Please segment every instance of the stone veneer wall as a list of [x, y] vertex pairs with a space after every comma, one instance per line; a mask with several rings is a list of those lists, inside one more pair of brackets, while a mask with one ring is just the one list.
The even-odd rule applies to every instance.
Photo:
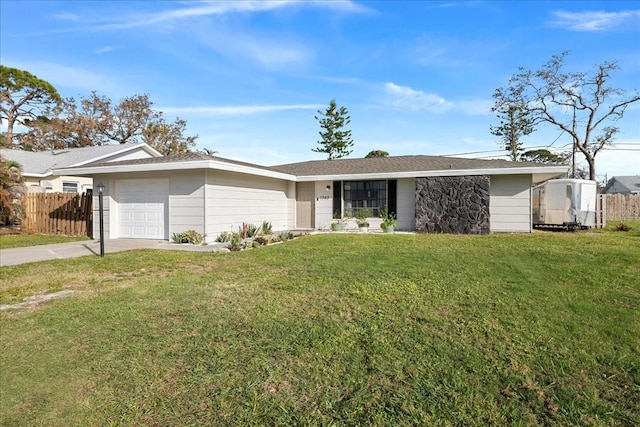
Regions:
[[478, 176], [434, 177], [416, 179], [416, 207], [415, 218], [416, 231], [423, 231], [441, 233], [468, 234], [488, 234], [490, 230], [490, 179], [488, 175]]

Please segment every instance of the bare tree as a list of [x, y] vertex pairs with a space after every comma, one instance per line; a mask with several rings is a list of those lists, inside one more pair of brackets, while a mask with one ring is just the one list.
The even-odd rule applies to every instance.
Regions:
[[77, 99], [67, 98], [58, 107], [47, 110], [44, 115], [26, 123], [30, 130], [19, 138], [21, 148], [28, 150], [42, 150], [84, 146], [146, 142], [153, 146], [163, 153], [167, 154], [191, 150], [195, 145], [196, 136], [185, 136], [186, 121], [178, 118], [174, 123], [166, 123], [162, 112], [154, 110], [148, 95], [136, 95], [122, 99], [119, 103], [114, 105], [108, 97], [93, 92], [88, 96]]
[[[573, 144], [573, 152], [579, 151], [585, 156], [589, 169], [589, 179], [595, 180], [596, 173], [595, 160], [597, 154], [605, 147], [613, 144], [613, 139], [620, 129], [614, 125], [622, 116], [627, 107], [640, 99], [637, 91], [627, 98], [624, 91], [610, 86], [611, 73], [620, 69], [616, 61], [606, 61], [596, 66], [594, 73], [590, 75], [583, 72], [564, 72], [565, 61], [568, 51], [558, 55], [554, 55], [540, 70], [534, 71], [519, 68], [519, 73], [511, 77], [507, 86], [497, 89], [494, 94], [495, 103], [493, 108], [498, 111], [506, 109], [511, 105], [521, 105], [531, 116], [533, 125], [540, 123], [547, 123], [560, 129], [571, 137]], [[573, 165], [574, 176], [576, 174], [574, 158]]]
[[163, 114], [151, 108], [153, 104], [150, 100], [148, 95], [144, 94], [125, 98], [117, 105], [112, 109], [110, 109], [106, 118], [106, 122], [109, 126], [104, 126], [100, 131], [108, 138], [120, 144], [130, 142], [142, 136], [144, 130], [149, 123], [157, 123]]
[[195, 144], [196, 136], [184, 136], [184, 132], [186, 128], [186, 121], [178, 118], [172, 123], [166, 123], [162, 117], [154, 122], [149, 123], [142, 132], [143, 141], [164, 155], [169, 155], [191, 151]]

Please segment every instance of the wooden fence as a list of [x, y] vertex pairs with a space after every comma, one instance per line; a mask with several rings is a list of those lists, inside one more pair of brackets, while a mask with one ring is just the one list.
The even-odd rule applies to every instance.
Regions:
[[605, 211], [605, 216], [606, 220], [640, 220], [640, 194], [603, 194], [598, 196], [598, 206], [602, 206]]
[[92, 191], [88, 190], [84, 195], [68, 193], [28, 194], [24, 195], [24, 214], [21, 225], [25, 229], [31, 232], [47, 234], [75, 236], [87, 236], [92, 237], [93, 228]]

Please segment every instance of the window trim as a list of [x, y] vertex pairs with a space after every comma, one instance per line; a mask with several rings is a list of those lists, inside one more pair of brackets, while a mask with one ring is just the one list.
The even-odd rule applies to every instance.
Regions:
[[[78, 190], [79, 182], [75, 181], [62, 181], [62, 192], [65, 193], [78, 193]], [[65, 189], [65, 186], [69, 187], [67, 186], [71, 185], [75, 186], [75, 189], [72, 191], [67, 190], [69, 189]]]
[[[356, 212], [362, 209], [372, 209], [371, 217], [377, 217], [381, 208], [388, 204], [388, 200], [389, 180], [381, 179], [375, 180], [355, 180], [343, 181], [342, 194], [344, 213], [345, 216], [355, 216]], [[362, 197], [364, 192], [371, 193], [375, 192], [377, 196], [369, 195]], [[362, 206], [353, 206], [354, 201], [357, 205], [361, 202]], [[354, 192], [355, 198], [351, 197], [351, 192]], [[384, 196], [380, 196], [379, 192], [384, 192]], [[349, 198], [346, 197], [349, 192]], [[361, 183], [363, 185], [357, 185]]]

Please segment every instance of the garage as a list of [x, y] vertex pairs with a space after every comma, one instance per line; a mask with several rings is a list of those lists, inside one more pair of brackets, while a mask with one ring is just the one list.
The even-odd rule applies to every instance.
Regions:
[[137, 179], [133, 180], [119, 180], [116, 184], [116, 197], [118, 213], [118, 238], [168, 239], [168, 228], [166, 222], [168, 207], [168, 201], [169, 185], [168, 180], [160, 179]]

